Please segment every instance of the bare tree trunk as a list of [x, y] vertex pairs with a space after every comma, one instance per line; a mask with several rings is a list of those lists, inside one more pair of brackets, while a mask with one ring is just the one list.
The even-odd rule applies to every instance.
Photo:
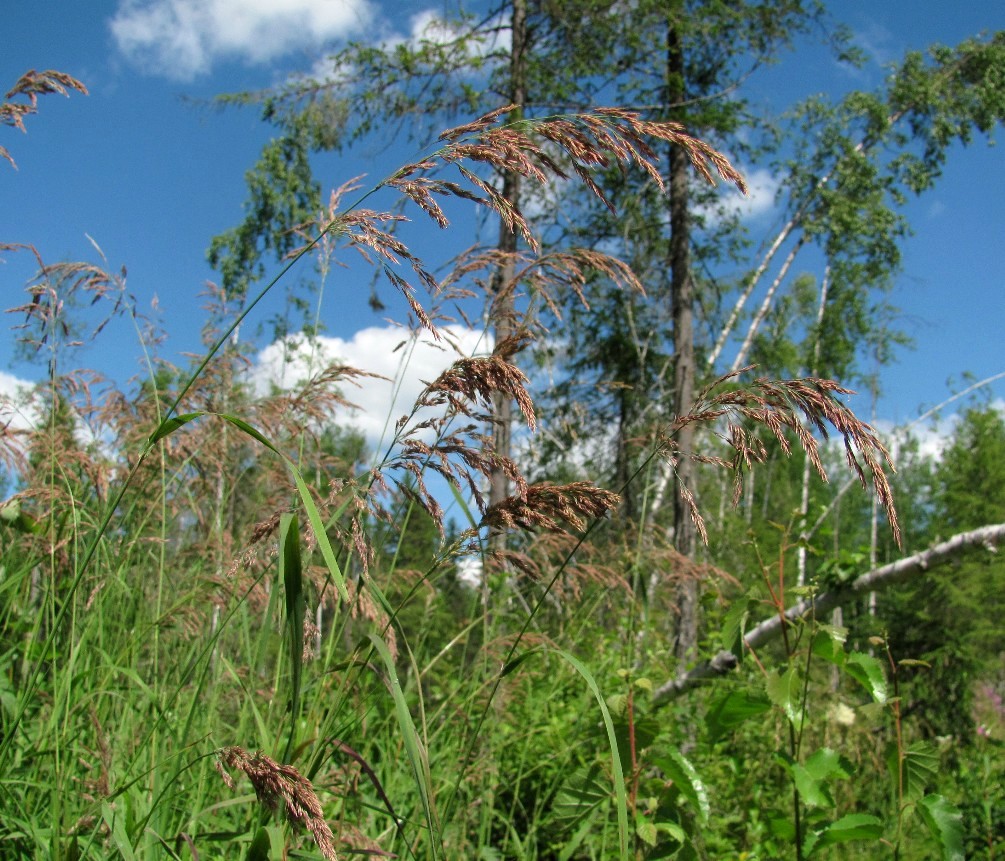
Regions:
[[792, 248], [782, 265], [779, 272], [769, 288], [757, 312], [752, 320], [742, 345], [731, 366], [730, 372], [735, 373], [743, 367], [753, 344], [757, 331], [770, 310], [775, 294], [785, 278], [791, 265], [806, 241], [806, 237], [801, 237]]
[[[836, 166], [818, 179], [813, 187], [800, 203], [793, 215], [783, 226], [767, 249], [763, 257], [738, 298], [730, 315], [707, 359], [707, 365], [711, 368], [715, 366], [740, 318], [742, 310], [767, 270], [775, 256], [787, 240], [800, 226], [812, 203], [833, 177], [836, 170]], [[873, 141], [868, 137], [858, 142], [851, 152], [854, 154], [862, 153]], [[890, 115], [886, 122], [891, 126], [900, 121], [907, 112], [906, 108]], [[740, 366], [737, 360], [733, 368]], [[803, 247], [801, 242], [796, 251]]]
[[[693, 286], [690, 263], [689, 164], [687, 154], [680, 147], [671, 147], [669, 154], [669, 186], [670, 232], [668, 253], [671, 278], [674, 354], [674, 395], [673, 408], [677, 415], [685, 415], [694, 404], [695, 362], [693, 322]], [[681, 455], [678, 459], [674, 487], [674, 545], [683, 557], [692, 558], [695, 551], [696, 532], [687, 498], [693, 487], [693, 465], [689, 457], [694, 441], [693, 424], [687, 424], [680, 430], [676, 441]], [[674, 647], [675, 656], [682, 666], [692, 657], [698, 641], [698, 582], [688, 571], [684, 573], [675, 595], [677, 613]], [[682, 104], [685, 97], [685, 68], [682, 42], [675, 18], [672, 11], [667, 23], [666, 105]]]
[[[780, 615], [774, 615], [746, 633], [743, 640], [744, 648], [753, 651], [780, 636], [783, 626], [812, 615], [819, 618], [829, 611], [868, 594], [928, 573], [934, 568], [950, 561], [972, 549], [981, 547], [996, 553], [996, 545], [1005, 540], [1005, 524], [996, 524], [959, 534], [929, 549], [867, 572], [848, 585], [799, 602], [784, 613], [784, 622]], [[736, 656], [726, 651], [661, 685], [654, 691], [653, 703], [658, 706], [666, 703], [708, 679], [724, 674], [737, 666]]]
[[[493, 329], [496, 345], [513, 336], [517, 331], [516, 319], [514, 275], [515, 271], [514, 256], [518, 246], [518, 235], [501, 221], [498, 248], [503, 254], [504, 261], [494, 274], [492, 302], [489, 312], [489, 322]], [[509, 101], [516, 106], [508, 115], [511, 122], [520, 119], [523, 113], [522, 106], [526, 98], [525, 76], [527, 27], [526, 14], [526, 0], [512, 0], [512, 38], [510, 64], [510, 84]], [[509, 457], [511, 453], [511, 439], [513, 412], [511, 399], [499, 392], [493, 395], [492, 409], [494, 450], [497, 456]], [[489, 505], [497, 504], [509, 495], [509, 481], [504, 470], [496, 466], [490, 477]], [[520, 201], [520, 176], [512, 171], [504, 171], [502, 179], [502, 195], [518, 210]], [[504, 542], [503, 533], [497, 533], [493, 542], [499, 548]]]
[[[799, 513], [800, 543], [797, 553], [798, 586], [805, 586], [806, 572], [807, 550], [806, 546], [807, 536], [806, 532], [809, 507], [809, 488], [811, 473], [811, 465], [809, 456], [804, 453], [800, 506]], [[808, 369], [810, 376], [817, 376], [819, 363], [820, 345], [820, 332], [826, 308], [830, 272], [828, 266], [825, 270], [820, 290], [820, 295], [816, 318], [816, 333], [814, 342], [812, 366]]]

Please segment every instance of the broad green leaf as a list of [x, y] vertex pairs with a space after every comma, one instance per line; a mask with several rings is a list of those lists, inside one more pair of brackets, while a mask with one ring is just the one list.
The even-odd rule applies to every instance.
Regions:
[[4, 521], [19, 531], [31, 534], [41, 534], [45, 529], [45, 524], [23, 511], [19, 499], [13, 499], [0, 504], [0, 521]]
[[247, 861], [270, 861], [271, 857], [272, 849], [269, 831], [264, 827], [260, 827], [256, 833], [250, 845], [247, 853], [245, 857]]
[[580, 821], [610, 799], [610, 791], [601, 767], [596, 763], [587, 768], [580, 768], [572, 772], [557, 792], [554, 803], [554, 808], [557, 821], [567, 828], [575, 827]]
[[794, 824], [788, 817], [778, 816], [777, 815], [768, 817], [768, 828], [773, 836], [787, 843], [793, 843], [796, 835]]
[[654, 759], [654, 764], [662, 770], [667, 778], [673, 781], [680, 794], [690, 802], [694, 807], [702, 824], [707, 823], [710, 813], [710, 806], [707, 789], [690, 761], [678, 751], [672, 749]]
[[654, 824], [657, 830], [666, 834], [674, 841], [681, 844], [687, 843], [688, 838], [686, 832], [678, 823], [670, 821], [661, 821]]
[[136, 857], [131, 843], [128, 837], [125, 825], [125, 815], [121, 812], [121, 808], [117, 808], [106, 801], [101, 804], [102, 817], [114, 844], [123, 861], [132, 861]]
[[904, 757], [905, 775], [905, 795], [909, 798], [921, 798], [925, 793], [926, 787], [937, 780], [940, 762], [938, 751], [934, 744], [926, 741], [913, 742], [907, 749]]
[[758, 609], [759, 604], [752, 596], [735, 600], [725, 616], [720, 634], [720, 640], [722, 648], [733, 653], [738, 659], [742, 660], [744, 655], [743, 639], [751, 614]]
[[[654, 716], [636, 715], [632, 723], [636, 751], [646, 748], [653, 744], [663, 725]], [[627, 710], [627, 698], [625, 698], [621, 714], [614, 719], [614, 727], [622, 761], [628, 763], [631, 759], [631, 734], [626, 714]], [[619, 700], [623, 695], [615, 695], [607, 699], [609, 709], [613, 717], [617, 714], [615, 709]]]
[[814, 636], [811, 648], [813, 654], [839, 667], [844, 664], [846, 656], [844, 649], [844, 645], [846, 634], [846, 629], [829, 626], [820, 626]]
[[770, 701], [759, 693], [744, 689], [731, 691], [720, 697], [710, 705], [706, 718], [707, 726], [713, 741], [751, 717], [760, 715], [768, 711], [771, 706]]
[[607, 705], [612, 715], [619, 717], [623, 716], [626, 712], [628, 704], [628, 696], [624, 693], [615, 693], [606, 698]]
[[658, 840], [658, 832], [656, 826], [650, 818], [640, 812], [636, 814], [636, 825], [635, 830], [638, 838], [651, 847], [655, 847]]
[[836, 777], [842, 779], [850, 778], [854, 770], [853, 764], [845, 757], [836, 751], [829, 748], [821, 748], [806, 759], [804, 766], [809, 774], [818, 779], [829, 777]]
[[[939, 767], [939, 758], [937, 750], [933, 744], [922, 741], [911, 744], [904, 752], [902, 764], [903, 772], [903, 792], [906, 799], [917, 800], [924, 796], [928, 788], [937, 778]], [[887, 750], [887, 763], [895, 789], [899, 780], [898, 768], [899, 756], [896, 744], [891, 743]]]
[[851, 763], [835, 751], [825, 748], [817, 751], [803, 763], [795, 763], [791, 769], [796, 787], [803, 802], [810, 807], [834, 807], [834, 802], [829, 785], [832, 780], [849, 778], [852, 770]]
[[941, 847], [943, 861], [964, 861], [962, 812], [942, 796], [933, 794], [926, 796], [919, 801], [916, 809], [931, 833]]
[[803, 687], [801, 674], [794, 666], [782, 673], [775, 671], [769, 673], [766, 683], [766, 690], [771, 702], [783, 710], [788, 720], [793, 724], [797, 724], [803, 719], [802, 703]]
[[807, 841], [809, 850], [852, 841], [865, 840], [877, 841], [884, 835], [884, 823], [877, 817], [866, 814], [849, 814], [828, 825], [824, 828], [816, 831], [812, 841]]
[[848, 674], [862, 685], [877, 703], [885, 703], [888, 697], [886, 679], [882, 665], [878, 659], [869, 655], [858, 652], [848, 653], [845, 663], [845, 668]]

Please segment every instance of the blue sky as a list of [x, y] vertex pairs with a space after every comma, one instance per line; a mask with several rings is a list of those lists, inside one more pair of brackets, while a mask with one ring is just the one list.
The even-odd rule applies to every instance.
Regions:
[[[47, 262], [97, 258], [88, 236], [101, 246], [112, 268], [127, 266], [129, 291], [144, 311], [155, 297], [169, 338], [160, 351], [175, 361], [198, 349], [203, 285], [215, 275], [204, 260], [210, 237], [238, 223], [246, 193], [243, 177], [271, 133], [252, 110], [215, 111], [205, 105], [215, 94], [268, 86], [292, 71], [310, 68], [323, 50], [336, 48], [344, 38], [407, 38], [419, 23], [447, 4], [340, 0], [96, 0], [39, 5], [21, 0], [5, 8], [0, 84], [6, 91], [27, 68], [64, 70], [86, 83], [90, 96], [43, 97], [38, 115], [27, 118], [27, 135], [0, 127], [0, 140], [17, 162], [17, 172], [0, 162], [0, 242], [33, 242]], [[878, 417], [902, 423], [949, 396], [966, 372], [981, 378], [1005, 371], [1005, 265], [998, 247], [1005, 236], [1005, 167], [1000, 150], [979, 142], [953, 153], [938, 187], [907, 209], [915, 234], [904, 246], [904, 266], [892, 297], [917, 348], [899, 351], [897, 364], [883, 370]], [[870, 87], [881, 79], [882, 65], [938, 40], [950, 45], [978, 32], [1005, 28], [1005, 2], [845, 1], [828, 4], [835, 18], [852, 28], [871, 65], [852, 75], [836, 66], [818, 46], [801, 45], [798, 66], [789, 61], [765, 73], [759, 85], [763, 100], [783, 104], [814, 92], [840, 93], [851, 87]], [[394, 362], [387, 346], [397, 340], [367, 305], [368, 285], [347, 276], [330, 286], [323, 316], [335, 351], [355, 363], [387, 372]], [[136, 334], [124, 322], [116, 325], [79, 359], [120, 381], [142, 371]], [[319, 177], [327, 190], [362, 172], [378, 179], [412, 153], [370, 145], [348, 157], [326, 160]], [[5, 308], [19, 304], [34, 266], [28, 256], [6, 253], [0, 268]], [[10, 331], [0, 341], [0, 384], [41, 378], [45, 367], [15, 355]], [[1005, 397], [1004, 379], [991, 388], [994, 398]], [[854, 404], [868, 415], [867, 398]], [[477, 338], [457, 331], [471, 347]], [[743, 166], [754, 177], [758, 165]]]

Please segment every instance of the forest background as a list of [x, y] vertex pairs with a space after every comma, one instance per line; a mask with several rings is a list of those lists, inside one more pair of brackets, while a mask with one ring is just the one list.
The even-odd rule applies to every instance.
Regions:
[[[7, 373], [2, 533], [4, 842], [14, 852], [72, 857], [135, 855], [282, 857], [284, 852], [499, 858], [716, 857], [997, 857], [1002, 851], [1003, 656], [1001, 567], [992, 549], [1005, 528], [1005, 435], [993, 349], [1000, 265], [978, 255], [992, 248], [1000, 163], [970, 161], [1001, 123], [1005, 40], [989, 20], [945, 47], [893, 55], [878, 74], [875, 35], [842, 27], [840, 9], [801, 3], [514, 3], [421, 11], [397, 35], [371, 4], [251, 5], [124, 4], [105, 22], [120, 59], [150, 74], [195, 81], [221, 57], [270, 64], [269, 87], [193, 94], [181, 108], [208, 126], [242, 123], [256, 146], [243, 165], [229, 136], [225, 166], [245, 170], [244, 210], [200, 234], [213, 277], [196, 315], [182, 243], [201, 207], [122, 181], [132, 161], [115, 150], [143, 126], [108, 114], [88, 150], [87, 90], [71, 61], [47, 63], [61, 72], [12, 78], [3, 120], [32, 134], [4, 140], [17, 222], [3, 221], [8, 283], [28, 285], [13, 307], [8, 367], [39, 380], [33, 387]], [[949, 182], [963, 160], [968, 181], [951, 286], [929, 285], [942, 348], [981, 363], [981, 379], [959, 379], [946, 432], [919, 438], [937, 400], [930, 349], [907, 383], [888, 381], [912, 325], [895, 306], [911, 229], [953, 206]], [[112, 171], [94, 222], [157, 252], [160, 303], [104, 256], [98, 229], [83, 262], [58, 257], [70, 215], [39, 221], [56, 191], [101, 181], [100, 156]], [[214, 198], [222, 163], [188, 155], [159, 125], [185, 176]], [[919, 392], [899, 430], [881, 420], [889, 389]], [[36, 131], [72, 105], [64, 130], [35, 147]], [[231, 796], [228, 769], [251, 781], [255, 795]], [[325, 40], [380, 33], [326, 53]], [[306, 75], [279, 71], [295, 48]], [[144, 209], [120, 231], [132, 193]], [[975, 163], [989, 202], [976, 206]], [[161, 140], [131, 145], [150, 160]], [[73, 92], [68, 106], [36, 96]], [[853, 401], [830, 378], [866, 393]], [[883, 428], [882, 440], [847, 407]], [[101, 101], [123, 107], [107, 83]]]

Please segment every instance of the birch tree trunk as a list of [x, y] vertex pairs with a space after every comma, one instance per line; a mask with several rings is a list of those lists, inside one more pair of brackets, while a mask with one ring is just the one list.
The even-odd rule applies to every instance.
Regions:
[[[695, 364], [693, 317], [693, 286], [690, 263], [689, 162], [686, 153], [679, 147], [671, 147], [669, 154], [669, 186], [670, 232], [668, 253], [671, 278], [674, 357], [673, 409], [679, 415], [687, 414], [694, 402]], [[676, 466], [676, 480], [673, 485], [674, 543], [676, 549], [683, 557], [692, 558], [696, 548], [696, 532], [688, 501], [693, 485], [693, 465], [689, 455], [694, 443], [693, 425], [687, 424], [679, 431], [676, 441], [680, 452]], [[682, 667], [693, 654], [698, 642], [698, 582], [689, 572], [684, 572], [676, 590], [676, 620], [673, 653]], [[684, 51], [676, 20], [677, 6], [667, 19], [666, 105], [683, 104], [685, 97], [685, 72]]]
[[[515, 283], [513, 284], [515, 271], [514, 257], [518, 246], [518, 235], [501, 220], [498, 247], [504, 261], [494, 274], [489, 321], [497, 345], [516, 333]], [[510, 103], [516, 106], [509, 114], [510, 121], [519, 120], [523, 114], [523, 105], [526, 99], [526, 57], [527, 19], [526, 0], [512, 0], [512, 37], [510, 61]], [[513, 402], [503, 393], [497, 392], [493, 394], [492, 408], [494, 453], [501, 457], [510, 457], [513, 413]], [[504, 470], [497, 465], [490, 476], [489, 505], [497, 504], [509, 495], [509, 480]], [[507, 170], [502, 175], [502, 196], [518, 210], [520, 203], [520, 177], [516, 172]], [[505, 540], [504, 533], [500, 532], [494, 536], [493, 544], [500, 548]]]

